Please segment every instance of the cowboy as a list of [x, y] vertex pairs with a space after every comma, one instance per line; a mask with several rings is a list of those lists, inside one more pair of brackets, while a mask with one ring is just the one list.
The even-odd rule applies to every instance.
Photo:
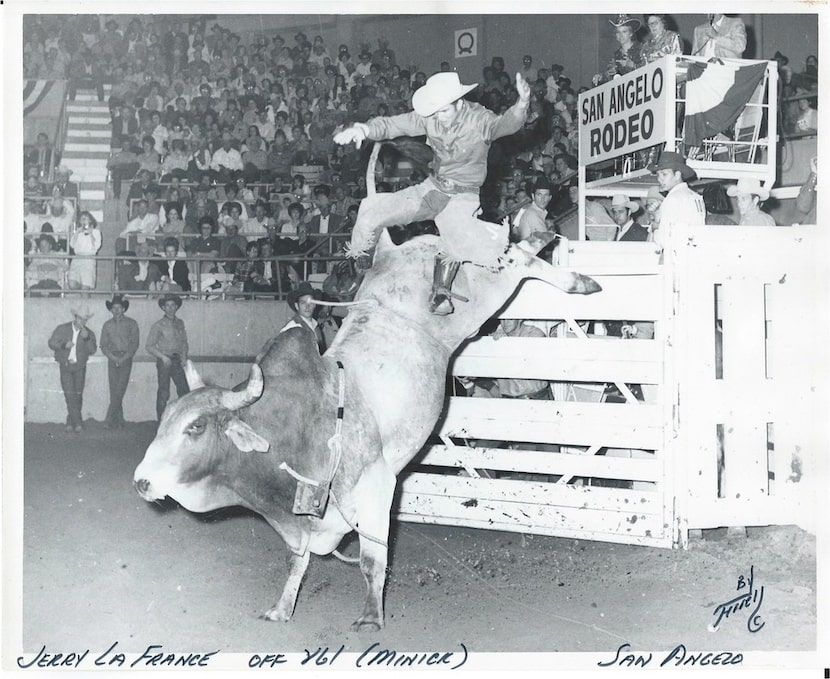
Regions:
[[394, 225], [434, 219], [442, 238], [443, 252], [436, 258], [430, 307], [433, 313], [445, 315], [453, 312], [451, 286], [462, 260], [485, 266], [496, 266], [507, 245], [507, 226], [491, 224], [475, 219], [479, 208], [479, 191], [487, 173], [487, 156], [493, 140], [519, 132], [526, 120], [531, 90], [529, 85], [518, 72], [515, 80], [519, 96], [515, 104], [502, 115], [497, 115], [477, 104], [462, 99], [478, 85], [461, 85], [457, 72], [441, 72], [432, 76], [414, 93], [412, 102], [414, 111], [390, 117], [376, 117], [365, 123], [356, 123], [334, 135], [334, 143], [341, 144], [355, 143], [359, 147], [366, 138], [375, 141], [400, 137], [425, 135], [434, 152], [433, 174], [421, 183], [394, 193], [379, 193], [363, 199], [347, 253], [362, 269], [371, 267], [370, 251], [383, 228]]
[[740, 178], [736, 184], [728, 187], [727, 196], [735, 197], [740, 217], [739, 225], [752, 226], [777, 226], [774, 218], [760, 209], [760, 205], [770, 197], [770, 190], [760, 185], [760, 179]]
[[640, 205], [635, 201], [630, 200], [625, 194], [618, 193], [613, 195], [611, 206], [611, 214], [612, 218], [617, 225], [617, 229], [614, 241], [644, 241], [648, 240], [649, 233], [648, 229], [641, 225], [633, 219], [631, 215], [635, 214], [640, 209]]
[[69, 177], [73, 174], [73, 170], [63, 165], [59, 165], [55, 170], [55, 176], [56, 178], [53, 187], [57, 186], [62, 190], [63, 196], [77, 199], [79, 195], [77, 183], [69, 181]]
[[664, 152], [657, 163], [651, 164], [647, 169], [656, 176], [660, 190], [666, 196], [660, 208], [659, 227], [654, 233], [654, 241], [664, 248], [668, 243], [670, 229], [675, 225], [683, 225], [696, 226], [705, 224], [706, 210], [702, 196], [688, 187], [687, 182], [695, 178], [697, 174], [687, 165], [684, 157], [676, 152]]
[[187, 361], [188, 351], [188, 340], [184, 322], [175, 316], [182, 303], [179, 296], [167, 293], [158, 300], [159, 307], [163, 310], [164, 316], [151, 327], [145, 346], [148, 353], [156, 358], [158, 381], [156, 405], [157, 414], [160, 421], [170, 395], [170, 379], [174, 382], [179, 397], [189, 392], [188, 386], [183, 367]]
[[281, 333], [292, 328], [300, 328], [316, 343], [321, 354], [327, 349], [326, 341], [318, 322], [314, 317], [317, 305], [315, 301], [321, 299], [322, 295], [321, 291], [314, 288], [307, 281], [303, 281], [294, 289], [290, 291], [287, 297], [288, 306], [296, 313], [292, 317], [280, 331]]
[[87, 304], [71, 307], [73, 321], [59, 325], [55, 328], [48, 342], [60, 367], [60, 380], [66, 403], [68, 413], [66, 422], [65, 431], [79, 433], [83, 430], [82, 410], [86, 368], [88, 357], [96, 352], [97, 348], [95, 333], [86, 327], [86, 323], [93, 314]]
[[122, 403], [129, 383], [133, 357], [139, 348], [139, 330], [137, 322], [125, 315], [130, 303], [120, 294], [115, 294], [111, 301], [105, 301], [106, 309], [111, 312], [112, 318], [106, 321], [102, 327], [100, 344], [102, 352], [108, 359], [108, 374], [110, 401], [105, 421], [105, 428], [123, 428], [125, 424]]

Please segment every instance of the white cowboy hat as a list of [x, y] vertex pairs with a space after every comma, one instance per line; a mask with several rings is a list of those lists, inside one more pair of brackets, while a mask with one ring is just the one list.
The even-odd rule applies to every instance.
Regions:
[[456, 101], [478, 86], [478, 82], [471, 85], [462, 85], [456, 72], [441, 72], [435, 74], [428, 79], [425, 84], [414, 93], [412, 100], [413, 107], [416, 113], [422, 116], [431, 116], [442, 108]]
[[94, 315], [87, 304], [82, 304], [75, 306], [71, 307], [70, 311], [73, 316], [77, 316], [87, 320]]
[[640, 207], [639, 203], [630, 200], [626, 195], [619, 193], [613, 195], [611, 205], [612, 207], [625, 207], [632, 212], [636, 212]]
[[739, 195], [757, 195], [761, 201], [767, 200], [770, 195], [770, 191], [767, 187], [762, 187], [758, 179], [742, 178], [738, 180], [737, 184], [729, 186], [727, 190], [727, 195], [733, 197]]

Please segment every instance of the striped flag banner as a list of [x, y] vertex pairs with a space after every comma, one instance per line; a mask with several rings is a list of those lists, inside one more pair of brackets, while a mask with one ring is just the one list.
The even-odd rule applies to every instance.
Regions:
[[688, 79], [686, 85], [686, 106], [684, 126], [685, 143], [692, 146], [699, 146], [705, 138], [709, 138], [729, 128], [743, 111], [762, 79], [767, 67], [766, 62], [743, 66], [738, 66], [727, 64], [691, 62], [688, 68]]
[[38, 106], [49, 93], [53, 86], [55, 81], [41, 80], [29, 80], [24, 83], [23, 93], [24, 115], [31, 114]]

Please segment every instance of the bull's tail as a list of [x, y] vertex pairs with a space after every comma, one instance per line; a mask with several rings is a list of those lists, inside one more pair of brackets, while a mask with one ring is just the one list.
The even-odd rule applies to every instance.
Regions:
[[367, 196], [372, 196], [376, 194], [375, 172], [379, 155], [383, 142], [375, 141], [373, 146], [368, 163], [366, 173]]
[[360, 557], [348, 557], [342, 554], [338, 550], [334, 550], [332, 553], [337, 559], [345, 563], [352, 564], [360, 564]]

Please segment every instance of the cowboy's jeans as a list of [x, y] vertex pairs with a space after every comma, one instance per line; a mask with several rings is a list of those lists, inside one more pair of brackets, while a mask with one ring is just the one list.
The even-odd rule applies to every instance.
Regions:
[[67, 423], [73, 427], [82, 426], [83, 422], [82, 415], [82, 406], [86, 367], [86, 363], [70, 363], [65, 365], [60, 364], [60, 377], [61, 385], [64, 395], [68, 413], [67, 419]]

